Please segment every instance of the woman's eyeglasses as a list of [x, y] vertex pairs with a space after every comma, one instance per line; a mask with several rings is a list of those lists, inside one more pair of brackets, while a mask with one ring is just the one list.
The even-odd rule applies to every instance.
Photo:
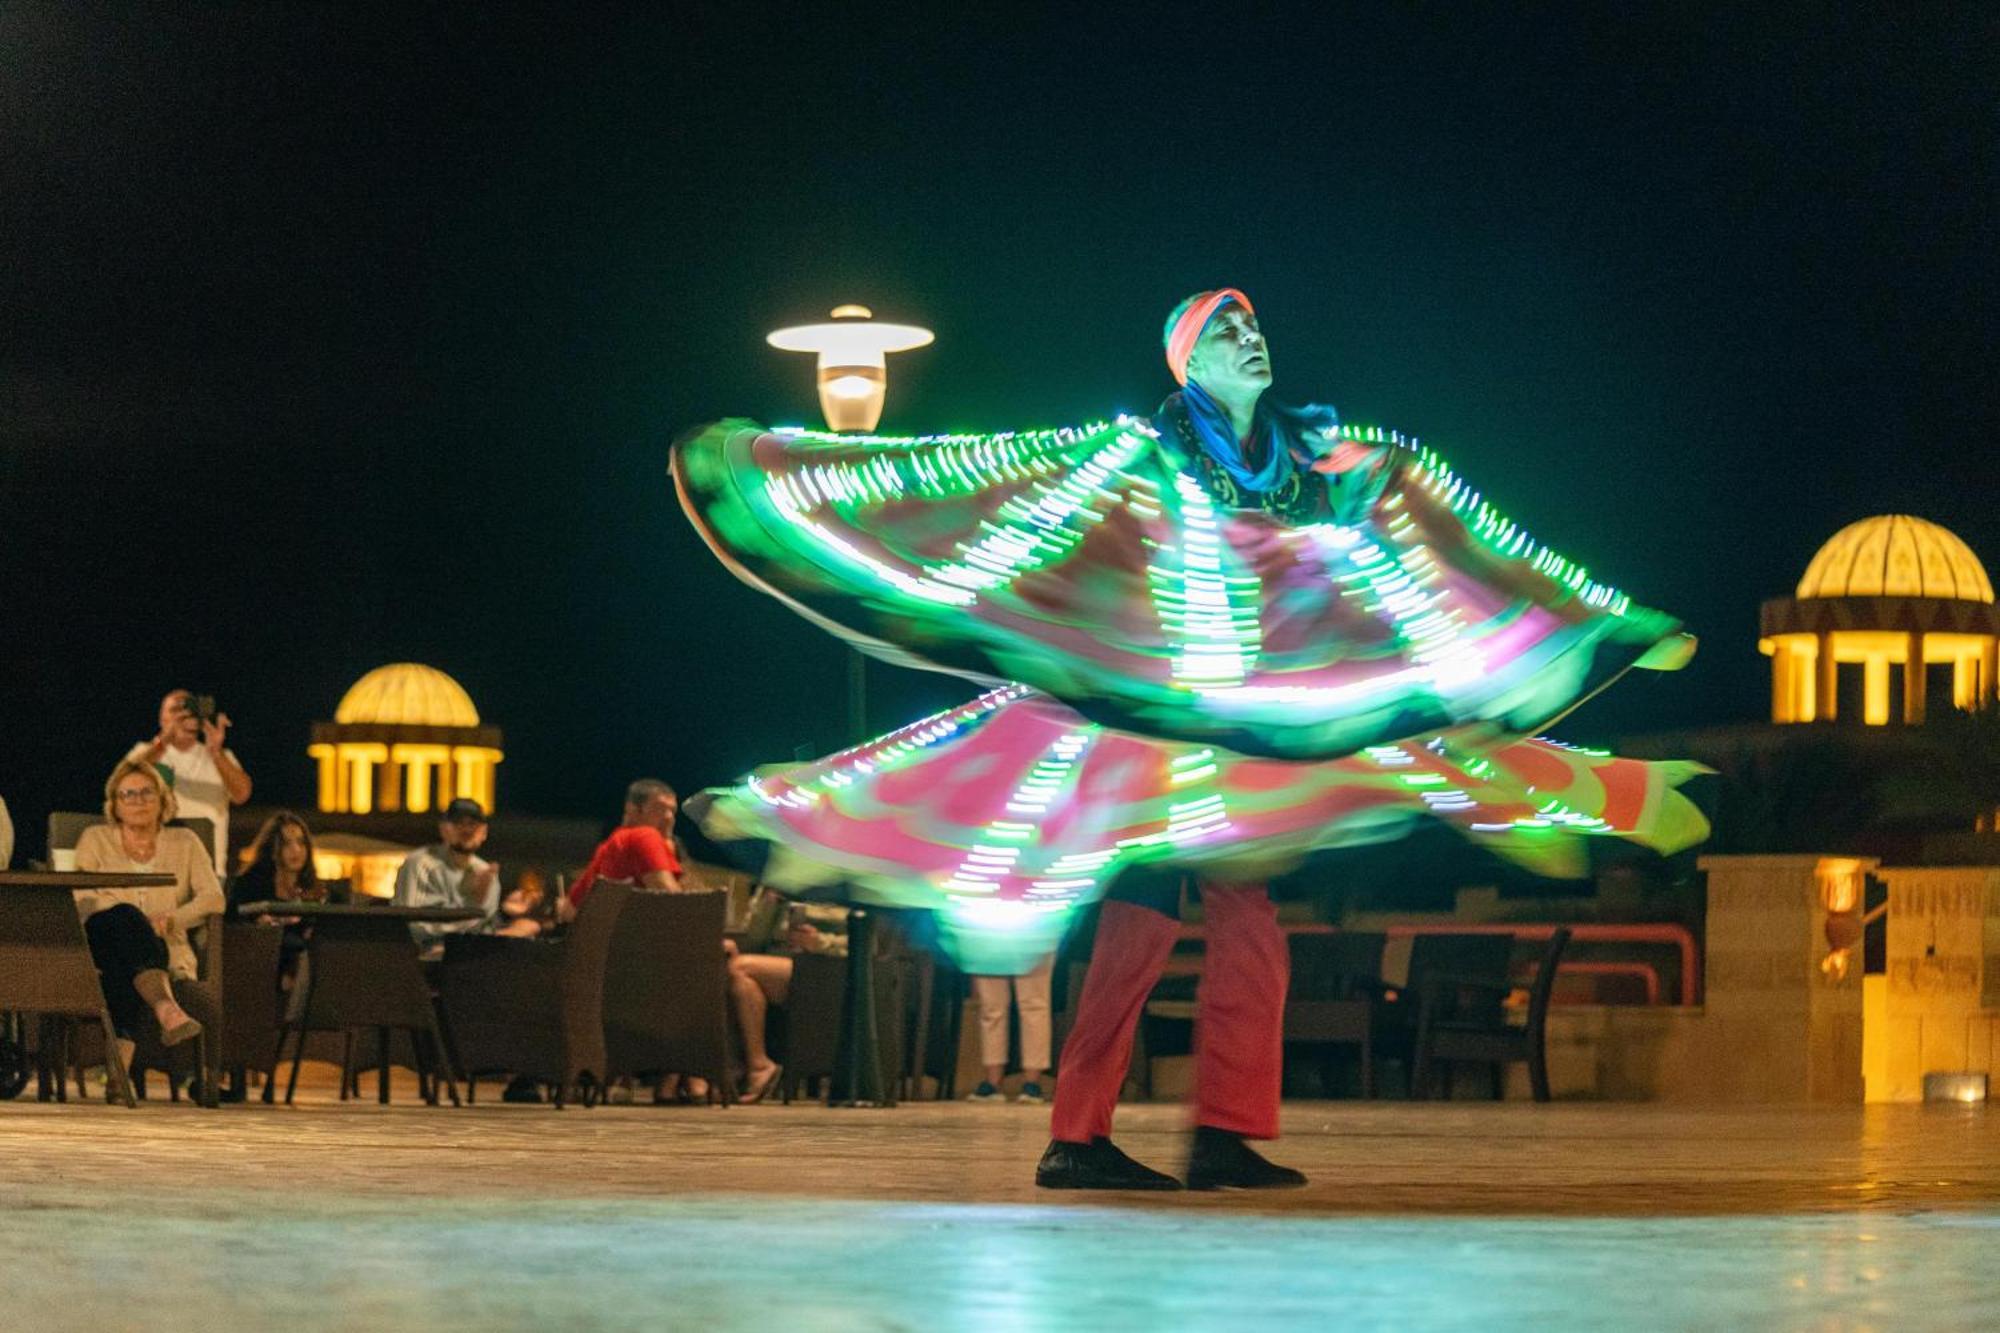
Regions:
[[117, 789], [114, 794], [117, 800], [128, 803], [138, 803], [157, 800], [159, 795], [156, 789], [149, 787], [141, 789]]

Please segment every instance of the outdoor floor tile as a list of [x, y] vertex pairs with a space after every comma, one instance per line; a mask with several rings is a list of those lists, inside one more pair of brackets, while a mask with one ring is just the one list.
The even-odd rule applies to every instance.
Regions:
[[[895, 1109], [485, 1106], [460, 1110], [313, 1101], [294, 1108], [0, 1104], [0, 1293], [37, 1328], [769, 1328], [1262, 1327], [1961, 1327], [1982, 1321], [2000, 1281], [2000, 1124], [1984, 1109], [1918, 1107], [1693, 1109], [1603, 1104], [1291, 1103], [1273, 1156], [1310, 1174], [1309, 1189], [1261, 1196], [1041, 1194], [1030, 1177], [1046, 1135], [1046, 1109], [911, 1102]], [[1143, 1161], [1174, 1170], [1183, 1142], [1177, 1107], [1123, 1107], [1118, 1140]]]

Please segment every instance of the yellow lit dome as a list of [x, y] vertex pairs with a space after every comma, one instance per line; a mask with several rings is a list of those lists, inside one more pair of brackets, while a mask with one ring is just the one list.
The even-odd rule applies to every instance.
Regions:
[[478, 713], [469, 695], [453, 678], [431, 667], [414, 663], [394, 663], [368, 672], [347, 691], [335, 711], [335, 723], [470, 727], [479, 725]]
[[1993, 587], [1980, 561], [1959, 537], [1943, 527], [1920, 518], [1899, 514], [1871, 517], [1846, 526], [1825, 543], [1811, 561], [1795, 592], [1798, 599], [1843, 597], [1908, 596], [1994, 603]]

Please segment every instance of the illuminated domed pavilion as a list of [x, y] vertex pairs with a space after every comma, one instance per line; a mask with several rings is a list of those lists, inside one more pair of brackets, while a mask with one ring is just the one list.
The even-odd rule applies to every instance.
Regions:
[[1849, 524], [1828, 540], [1811, 560], [1792, 598], [1772, 599], [1762, 604], [1759, 648], [1773, 659], [1772, 721], [1786, 723], [1835, 720], [1856, 706], [1851, 679], [1843, 688], [1843, 676], [1859, 675], [1861, 720], [1868, 725], [1888, 724], [1899, 685], [1902, 721], [1913, 725], [1923, 722], [1932, 676], [1949, 667], [1948, 686], [1953, 704], [1969, 708], [1995, 698], [2000, 619], [1991, 582], [1980, 561], [1958, 536], [1938, 525], [1909, 515], [1880, 515]]
[[308, 754], [318, 763], [318, 805], [321, 812], [363, 814], [438, 810], [455, 797], [471, 797], [490, 813], [494, 808], [494, 767], [503, 760], [501, 731], [482, 724], [470, 696], [452, 677], [431, 667], [415, 663], [394, 663], [368, 672], [346, 692], [336, 709], [333, 723], [314, 723]]

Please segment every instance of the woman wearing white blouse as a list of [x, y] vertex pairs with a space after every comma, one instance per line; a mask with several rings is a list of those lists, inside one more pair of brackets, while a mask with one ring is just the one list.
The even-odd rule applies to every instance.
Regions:
[[192, 831], [165, 826], [175, 813], [173, 795], [152, 764], [127, 759], [115, 768], [105, 788], [106, 823], [86, 829], [75, 851], [79, 870], [171, 874], [176, 882], [170, 886], [85, 891], [75, 894], [123, 1056], [129, 1061], [133, 1035], [150, 1007], [166, 1045], [173, 1046], [199, 1035], [202, 1026], [181, 1008], [172, 991], [171, 978], [192, 979], [197, 968], [187, 930], [223, 910], [224, 900], [209, 854]]

